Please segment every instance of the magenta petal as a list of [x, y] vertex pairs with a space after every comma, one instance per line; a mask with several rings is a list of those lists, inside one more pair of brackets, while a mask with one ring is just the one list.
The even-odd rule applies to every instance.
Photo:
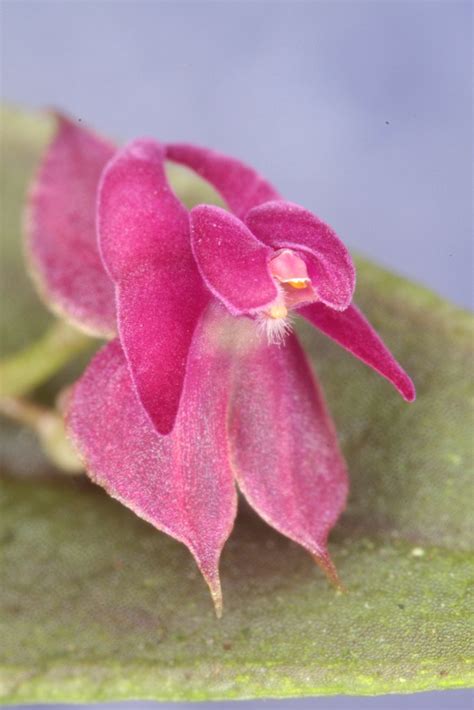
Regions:
[[115, 303], [113, 286], [105, 271], [98, 251], [95, 224], [96, 194], [100, 175], [104, 166], [114, 153], [114, 147], [85, 128], [77, 125], [59, 114], [57, 131], [44, 156], [31, 191], [27, 219], [28, 253], [33, 277], [46, 301], [55, 311], [68, 318], [80, 328], [97, 335], [112, 335], [115, 329]]
[[327, 551], [327, 536], [345, 506], [348, 487], [345, 464], [339, 449], [334, 428], [318, 386], [314, 379], [302, 350], [295, 336], [290, 335], [284, 347], [270, 347], [263, 345], [249, 353], [243, 358], [232, 409], [231, 434], [234, 470], [238, 484], [251, 506], [273, 527], [308, 550], [332, 580], [337, 581], [337, 576]]
[[192, 246], [195, 258], [202, 276], [210, 291], [225, 304], [229, 311], [234, 315], [253, 312], [272, 303], [278, 295], [275, 284], [269, 272], [268, 263], [273, 253], [271, 249], [258, 241], [243, 223], [236, 217], [219, 207], [204, 205], [199, 205], [190, 212]]
[[315, 303], [301, 308], [298, 312], [317, 328], [334, 340], [340, 345], [391, 382], [394, 386], [407, 401], [413, 401], [416, 395], [414, 386], [412, 381], [398, 363], [370, 324], [359, 310], [355, 306], [351, 306], [342, 313], [335, 312], [321, 304]]
[[73, 390], [69, 404], [68, 429], [92, 479], [143, 519], [182, 542], [189, 548], [209, 586], [219, 615], [222, 605], [218, 566], [221, 550], [232, 529], [236, 511], [236, 495], [232, 472], [229, 465], [226, 426], [228, 391], [228, 356], [212, 347], [212, 330], [219, 327], [218, 318], [211, 314], [197, 329], [191, 352], [184, 388], [183, 401], [173, 433], [165, 437], [156, 432], [136, 397], [125, 358], [117, 339], [108, 345], [97, 355]]
[[167, 434], [173, 427], [180, 400], [188, 353], [196, 322], [209, 298], [197, 269], [191, 252], [188, 213], [170, 189], [164, 171], [164, 149], [152, 140], [137, 140], [118, 153], [105, 170], [100, 189], [98, 215], [100, 248], [106, 267], [117, 287], [119, 334], [139, 397], [149, 416], [160, 433]]
[[349, 252], [331, 228], [306, 209], [292, 203], [283, 201], [275, 201], [262, 205], [251, 210], [245, 220], [251, 230], [260, 241], [276, 249], [288, 248], [299, 252], [304, 257], [313, 288], [319, 300], [335, 310], [344, 310], [350, 304], [355, 286], [355, 270]]
[[166, 148], [166, 155], [169, 160], [189, 167], [209, 183], [219, 192], [233, 212], [242, 219], [252, 207], [271, 200], [280, 199], [276, 189], [254, 170], [240, 161], [209, 149], [187, 144], [168, 144]]

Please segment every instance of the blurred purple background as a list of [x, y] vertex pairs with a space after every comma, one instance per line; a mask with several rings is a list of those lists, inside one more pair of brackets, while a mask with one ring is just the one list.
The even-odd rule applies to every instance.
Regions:
[[[5, 101], [30, 107], [58, 106], [107, 134], [124, 140], [143, 134], [203, 143], [247, 160], [274, 182], [286, 197], [311, 209], [333, 226], [352, 249], [427, 285], [465, 307], [472, 301], [472, 6], [470, 2], [423, 0], [325, 1], [183, 2], [96, 0], [2, 0], [2, 90]], [[331, 710], [469, 708], [468, 692], [406, 696], [243, 703], [242, 708], [262, 707], [268, 710], [324, 708]], [[241, 707], [220, 702], [219, 708]]]

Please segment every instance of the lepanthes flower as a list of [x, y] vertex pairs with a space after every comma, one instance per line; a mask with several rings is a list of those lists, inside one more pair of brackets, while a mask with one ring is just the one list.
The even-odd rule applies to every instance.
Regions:
[[[31, 267], [41, 292], [56, 311], [90, 333], [112, 339], [92, 361], [70, 396], [67, 419], [69, 432], [92, 479], [145, 520], [188, 546], [209, 586], [218, 614], [222, 604], [218, 567], [220, 554], [233, 526], [237, 505], [236, 485], [259, 515], [277, 530], [307, 549], [331, 579], [338, 578], [327, 549], [328, 534], [344, 507], [348, 490], [346, 468], [324, 399], [291, 325], [294, 317], [301, 316], [390, 381], [407, 401], [414, 399], [414, 385], [352, 301], [356, 274], [348, 251], [333, 230], [307, 210], [281, 199], [273, 187], [248, 166], [210, 150], [188, 145], [163, 145], [151, 139], [135, 140], [121, 150], [61, 116], [57, 133], [43, 158], [31, 195], [27, 225]], [[172, 191], [165, 172], [166, 159], [185, 165], [213, 185], [230, 209], [201, 204], [188, 211]]]

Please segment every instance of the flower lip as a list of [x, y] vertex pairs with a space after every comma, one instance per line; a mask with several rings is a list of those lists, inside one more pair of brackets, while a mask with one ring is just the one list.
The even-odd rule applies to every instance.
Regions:
[[314, 302], [317, 298], [311, 278], [309, 277], [306, 263], [303, 257], [299, 253], [287, 248], [278, 250], [269, 262], [269, 270], [279, 288], [279, 300], [282, 301], [288, 310], [292, 310], [300, 305]]
[[301, 289], [310, 285], [311, 281], [308, 275], [306, 264], [302, 258], [293, 251], [289, 249], [284, 249], [276, 253], [270, 261], [269, 266], [271, 275], [283, 284], [287, 284], [291, 287], [297, 289]]
[[258, 328], [262, 332], [267, 336], [269, 344], [283, 344], [287, 335], [292, 329], [289, 312], [301, 305], [312, 303], [318, 299], [309, 277], [304, 259], [296, 252], [287, 248], [283, 249], [275, 251], [268, 263], [268, 270], [277, 289], [277, 297], [269, 306], [260, 309], [256, 315]]
[[277, 250], [285, 249], [296, 252], [303, 258], [307, 268], [307, 274], [311, 279], [315, 293], [320, 301], [337, 311], [344, 311], [351, 303], [355, 285], [355, 269], [348, 251], [334, 231], [308, 210], [289, 202], [280, 200], [266, 203], [251, 209], [245, 218], [245, 222], [257, 239]]

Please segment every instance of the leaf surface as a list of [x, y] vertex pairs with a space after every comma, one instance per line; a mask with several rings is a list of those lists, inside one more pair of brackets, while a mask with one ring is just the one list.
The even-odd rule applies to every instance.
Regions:
[[[225, 603], [224, 619], [216, 621], [204, 583], [185, 548], [152, 528], [83, 478], [66, 480], [34, 462], [39, 455], [32, 442], [29, 455], [21, 432], [8, 442], [8, 472], [1, 484], [0, 696], [6, 702], [100, 701], [131, 698], [184, 700], [329, 694], [367, 694], [461, 687], [472, 683], [472, 661], [469, 584], [472, 579], [472, 440], [472, 383], [467, 376], [472, 358], [472, 319], [428, 291], [359, 260], [357, 300], [417, 385], [418, 401], [407, 406], [385, 381], [306, 325], [299, 329], [325, 390], [348, 462], [351, 482], [350, 504], [330, 539], [330, 551], [347, 590], [343, 595], [331, 589], [308, 555], [256, 518], [244, 505], [234, 531], [224, 551], [221, 571]], [[43, 119], [10, 113], [6, 133], [4, 166], [12, 176], [7, 196], [8, 267], [21, 273], [18, 242], [19, 211], [27, 177], [49, 130]], [[4, 323], [8, 349], [39, 335], [46, 319], [25, 279], [11, 281], [10, 312]], [[178, 188], [192, 195], [192, 184], [180, 174]], [[25, 313], [25, 321], [18, 326], [11, 319]]]

